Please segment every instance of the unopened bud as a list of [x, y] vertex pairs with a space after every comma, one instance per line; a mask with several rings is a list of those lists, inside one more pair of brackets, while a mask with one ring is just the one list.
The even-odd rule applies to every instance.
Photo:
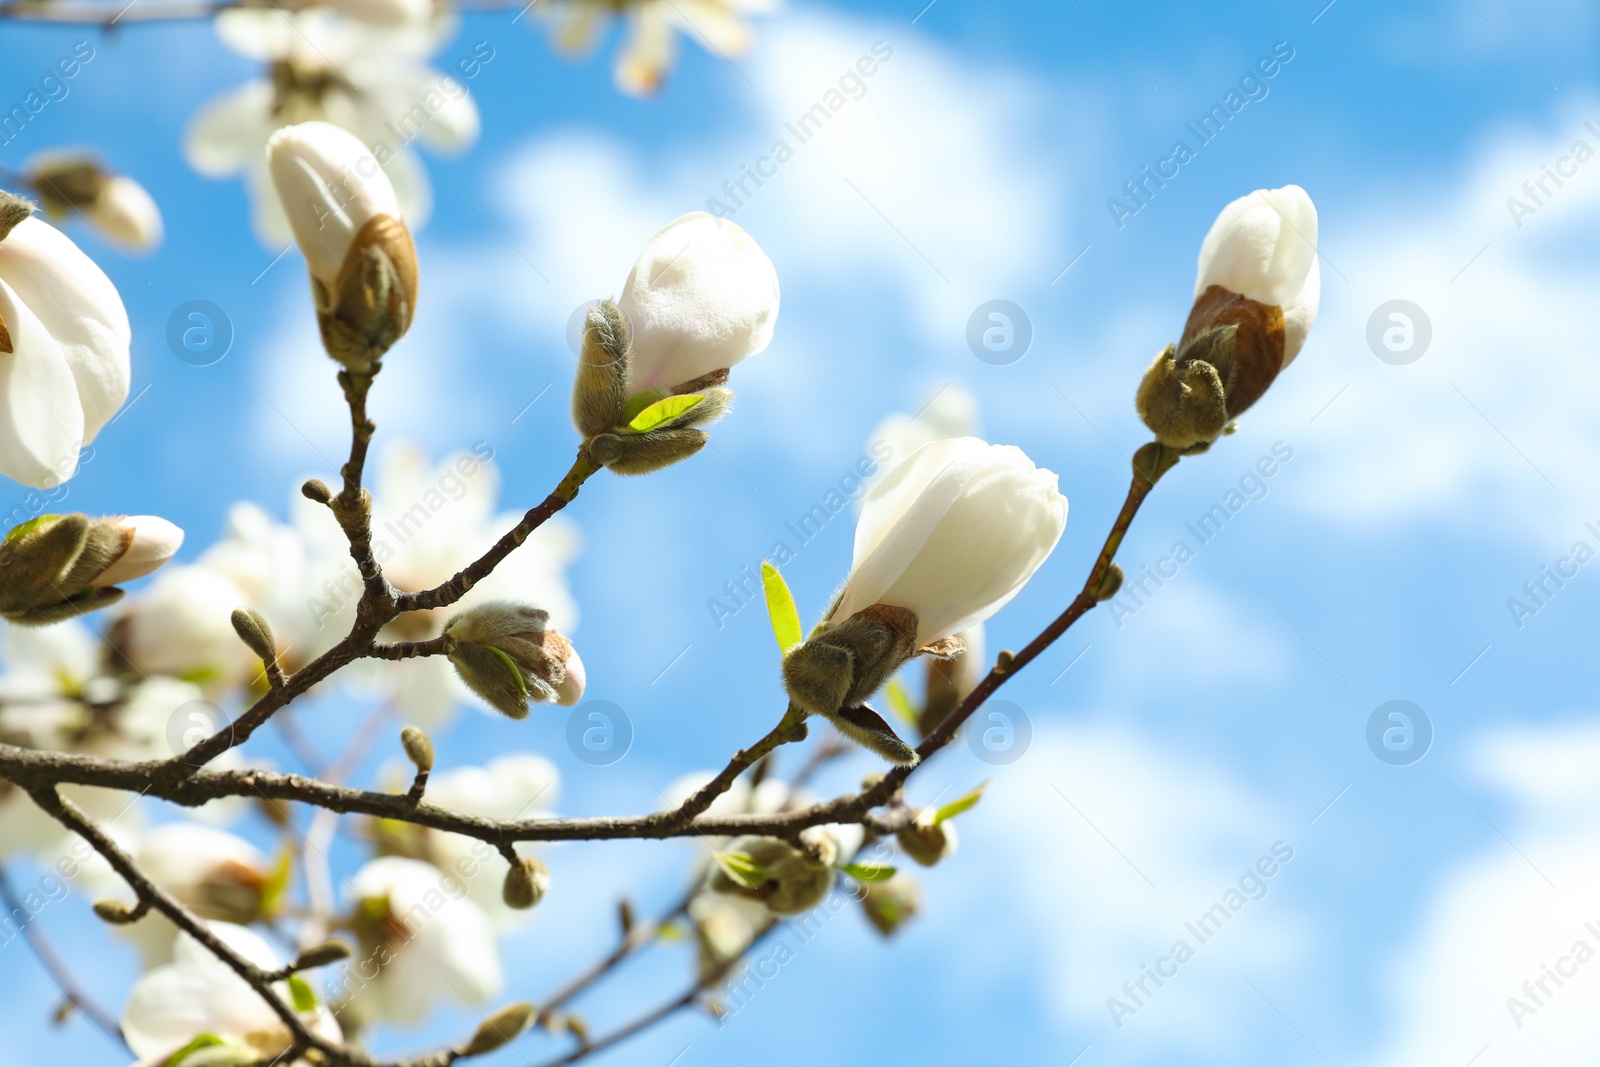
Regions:
[[46, 625], [112, 604], [123, 595], [113, 584], [146, 575], [171, 558], [183, 539], [183, 532], [168, 521], [152, 516], [96, 518], [76, 514], [39, 516], [12, 529], [0, 544], [0, 616], [23, 625]]
[[277, 653], [276, 645], [269, 625], [259, 613], [250, 608], [238, 608], [231, 614], [231, 623], [236, 633], [244, 644], [259, 658], [265, 663], [270, 663], [275, 660]]
[[708, 885], [713, 891], [742, 897], [762, 903], [776, 915], [792, 915], [807, 911], [823, 901], [834, 884], [835, 872], [830, 862], [837, 857], [837, 843], [833, 845], [831, 856], [818, 854], [828, 852], [825, 842], [832, 835], [821, 834], [807, 836], [808, 849], [799, 849], [778, 838], [751, 836], [737, 838], [726, 847]]
[[120, 925], [134, 921], [138, 917], [136, 911], [119, 901], [108, 898], [97, 900], [93, 903], [92, 908], [96, 915], [105, 922]]
[[1106, 572], [1091, 593], [1096, 602], [1103, 602], [1114, 597], [1121, 588], [1126, 577], [1122, 567], [1118, 564], [1113, 562], [1109, 566]]
[[434, 747], [428, 735], [416, 725], [406, 725], [400, 733], [402, 745], [408, 757], [421, 773], [431, 772], [435, 757]]
[[529, 702], [552, 702], [570, 707], [582, 698], [585, 681], [584, 665], [569, 640], [548, 625], [548, 612], [509, 601], [490, 601], [473, 607], [451, 618], [443, 631], [452, 644], [449, 657], [464, 683], [497, 710], [514, 719], [527, 716]]
[[899, 831], [896, 836], [897, 841], [904, 852], [920, 865], [930, 867], [957, 851], [958, 840], [955, 826], [949, 821], [935, 822], [933, 809], [925, 809], [911, 825]]
[[898, 874], [890, 878], [865, 885], [861, 900], [867, 918], [878, 931], [885, 936], [893, 935], [907, 921], [915, 916], [921, 908], [921, 891], [918, 882], [909, 875]]
[[338, 940], [329, 940], [300, 952], [293, 966], [294, 971], [309, 970], [329, 965], [350, 957], [353, 949], [346, 943]]
[[514, 1040], [524, 1032], [532, 1022], [536, 1013], [532, 1005], [526, 1002], [517, 1002], [502, 1008], [484, 1021], [469, 1042], [458, 1051], [457, 1055], [461, 1057], [479, 1056], [497, 1050]]
[[312, 478], [303, 483], [301, 487], [302, 495], [315, 502], [323, 504], [329, 504], [333, 497], [332, 490], [320, 479]]
[[278, 130], [268, 142], [268, 162], [272, 179], [309, 268], [320, 330], [327, 353], [356, 374], [371, 374], [382, 355], [408, 330], [417, 301], [417, 261], [411, 236], [403, 222], [397, 194], [372, 153], [356, 136], [331, 123], [306, 122]]
[[39, 194], [47, 213], [58, 219], [73, 211], [79, 212], [90, 221], [97, 231], [115, 243], [138, 250], [147, 250], [161, 241], [163, 227], [159, 209], [149, 193], [133, 179], [104, 170], [91, 157], [69, 152], [42, 156], [30, 161], [27, 181]]
[[538, 857], [519, 857], [518, 861], [509, 867], [503, 885], [503, 901], [508, 907], [518, 910], [526, 910], [537, 905], [549, 889], [550, 875], [547, 867]]
[[579, 431], [586, 438], [616, 430], [622, 424], [627, 395], [628, 354], [631, 343], [631, 328], [625, 316], [612, 301], [601, 301], [588, 308], [572, 401], [573, 419]]

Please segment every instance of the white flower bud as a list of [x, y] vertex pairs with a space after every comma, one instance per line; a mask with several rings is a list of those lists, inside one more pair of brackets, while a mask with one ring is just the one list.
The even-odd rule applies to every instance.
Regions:
[[110, 240], [135, 249], [145, 250], [153, 248], [161, 242], [164, 230], [159, 207], [145, 188], [133, 179], [122, 175], [112, 175], [105, 180], [96, 198], [80, 209], [93, 225]]
[[570, 641], [549, 625], [546, 611], [509, 601], [485, 601], [451, 618], [443, 631], [451, 643], [449, 658], [463, 681], [494, 708], [513, 718], [526, 717], [529, 701], [574, 704], [581, 698], [585, 679], [583, 665]]
[[380, 357], [408, 330], [415, 308], [418, 281], [415, 251], [394, 187], [372, 153], [352, 134], [330, 123], [315, 121], [278, 129], [267, 145], [269, 171], [297, 242], [307, 258], [322, 338], [329, 355], [357, 374], [372, 374]]
[[171, 559], [183, 542], [185, 532], [174, 524], [160, 517], [144, 515], [123, 517], [119, 520], [112, 520], [115, 526], [128, 533], [127, 547], [116, 560], [89, 583], [93, 587], [109, 587], [144, 576], [156, 570]]
[[1135, 400], [1142, 419], [1164, 445], [1180, 450], [1202, 449], [1223, 432], [1229, 423], [1256, 402], [1301, 349], [1317, 314], [1320, 295], [1316, 209], [1303, 189], [1292, 185], [1273, 190], [1258, 190], [1225, 206], [1201, 245], [1193, 305], [1179, 343], [1160, 354], [1145, 375]]
[[109, 279], [69, 238], [42, 220], [27, 215], [27, 203], [0, 192], [0, 473], [32, 487], [49, 489], [75, 474], [80, 450], [114, 414], [128, 394], [130, 329], [123, 302]]
[[311, 274], [330, 290], [336, 289], [345, 262], [360, 230], [372, 219], [382, 215], [398, 219], [403, 216], [395, 190], [371, 151], [353, 134], [329, 122], [313, 121], [279, 129], [269, 140], [267, 150], [271, 176], [296, 239], [307, 260]]
[[752, 237], [738, 225], [702, 212], [691, 212], [672, 222], [651, 239], [628, 278], [618, 304], [632, 326], [633, 341], [628, 392], [636, 393], [649, 388], [671, 389], [731, 366], [765, 349], [771, 340], [779, 307], [779, 288], [775, 267]]
[[876, 604], [905, 609], [916, 615], [915, 648], [920, 648], [987, 619], [1009, 602], [1050, 554], [1065, 529], [1069, 502], [1058, 490], [1056, 474], [1038, 467], [1019, 449], [965, 437], [926, 444], [893, 469], [867, 494], [856, 532], [853, 566], [842, 599], [829, 620], [837, 624]]

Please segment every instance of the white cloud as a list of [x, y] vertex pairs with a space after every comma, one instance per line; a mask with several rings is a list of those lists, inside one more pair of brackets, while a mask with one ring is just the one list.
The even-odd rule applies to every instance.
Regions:
[[[1425, 910], [1426, 926], [1396, 954], [1387, 983], [1395, 1032], [1376, 1063], [1407, 1067], [1423, 1063], [1464, 1063], [1481, 1052], [1482, 1067], [1553, 1067], [1587, 1061], [1597, 1050], [1592, 1008], [1600, 986], [1600, 795], [1591, 770], [1600, 759], [1600, 732], [1590, 723], [1509, 733], [1484, 738], [1475, 757], [1479, 775], [1508, 797], [1516, 811], [1510, 818], [1491, 812], [1511, 843], [1488, 833], [1483, 850], [1449, 874]], [[1568, 973], [1549, 979], [1545, 968]]]
[[[1600, 105], [1590, 99], [1563, 110], [1546, 131], [1506, 134], [1488, 141], [1461, 175], [1405, 175], [1353, 218], [1323, 211], [1324, 311], [1305, 356], [1285, 374], [1269, 399], [1246, 417], [1250, 422], [1283, 427], [1308, 441], [1306, 473], [1285, 493], [1319, 520], [1382, 529], [1399, 520], [1466, 523], [1495, 537], [1517, 537], [1588, 517], [1574, 500], [1600, 460], [1600, 428], [1586, 399], [1600, 389], [1600, 367], [1589, 357], [1600, 322], [1600, 308], [1590, 296], [1600, 285], [1600, 271], [1580, 249], [1591, 247], [1600, 219], [1600, 158], [1588, 160], [1560, 187], [1547, 180], [1543, 204], [1517, 226], [1506, 203], [1513, 195], [1529, 202], [1522, 183], [1539, 178], [1581, 139], [1600, 153], [1600, 136], [1583, 126], [1591, 118], [1600, 130]], [[1399, 298], [1421, 306], [1432, 325], [1432, 345], [1416, 363], [1399, 367], [1380, 361], [1367, 346], [1368, 320], [1381, 304]], [[1302, 428], [1326, 404], [1313, 426]]]
[[[935, 914], [956, 915], [945, 934], [958, 940], [978, 939], [986, 943], [950, 948], [978, 968], [998, 954], [1009, 968], [1026, 959], [1040, 969], [1045, 999], [1062, 1023], [1098, 1046], [1097, 1057], [1122, 1045], [1124, 1062], [1152, 1046], [1225, 1047], [1245, 1026], [1235, 1009], [1246, 977], [1258, 982], [1273, 976], [1305, 948], [1304, 922], [1284, 904], [1285, 887], [1298, 878], [1293, 858], [1277, 866], [1258, 899], [1249, 899], [1203, 942], [1187, 927], [1238, 887], [1240, 878], [1279, 842], [1294, 850], [1270, 804], [1228, 774], [1157, 742], [1152, 736], [1107, 722], [1067, 728], [1043, 725], [1058, 714], [1038, 712], [1033, 743], [1022, 761], [1001, 771], [969, 823], [958, 863], [969, 876], [948, 891], [969, 893], [969, 900], [948, 899], [942, 891]], [[1146, 978], [1145, 991], [1132, 1000], [1122, 986], [1171, 953], [1181, 939], [1195, 952], [1161, 988]], [[1004, 872], [1018, 875], [1005, 881], [1006, 912], [1000, 919], [971, 919], [993, 905], [994, 880]], [[1107, 1002], [1113, 996], [1138, 1008], [1117, 1029]]]

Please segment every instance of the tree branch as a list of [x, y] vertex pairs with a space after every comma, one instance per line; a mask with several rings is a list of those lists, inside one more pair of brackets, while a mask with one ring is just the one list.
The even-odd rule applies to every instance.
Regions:
[[591, 461], [586, 450], [580, 448], [572, 466], [557, 487], [543, 502], [526, 512], [522, 520], [480, 557], [444, 583], [427, 591], [400, 593], [397, 602], [398, 611], [403, 612], [441, 608], [457, 602], [549, 518], [569, 504], [576, 496], [587, 479], [600, 470]]

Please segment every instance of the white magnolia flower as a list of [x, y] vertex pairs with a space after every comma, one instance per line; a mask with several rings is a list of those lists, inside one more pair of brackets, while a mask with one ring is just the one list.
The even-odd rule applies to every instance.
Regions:
[[[519, 754], [496, 758], [483, 767], [463, 767], [432, 776], [428, 782], [427, 799], [431, 804], [472, 815], [499, 820], [527, 819], [547, 815], [554, 809], [559, 795], [559, 772], [551, 762], [534, 754]], [[497, 930], [521, 925], [533, 912], [509, 908], [501, 896], [507, 864], [495, 848], [473, 837], [424, 829], [426, 858], [441, 870], [456, 873], [466, 887], [469, 899], [487, 915]], [[518, 854], [532, 854], [534, 848], [528, 843], [517, 845]]]
[[140, 837], [137, 852], [138, 863], [150, 879], [203, 917], [225, 921], [243, 922], [260, 918], [263, 890], [272, 871], [272, 864], [260, 850], [244, 839], [218, 828], [189, 822], [173, 822], [154, 827]]
[[107, 179], [94, 200], [81, 209], [96, 230], [112, 241], [139, 250], [149, 250], [160, 244], [164, 233], [162, 217], [157, 203], [145, 188], [135, 180], [124, 175], [112, 175]]
[[232, 612], [247, 603], [244, 593], [230, 577], [212, 568], [198, 564], [167, 569], [144, 590], [121, 607], [115, 624], [117, 648], [144, 675], [163, 674], [196, 682], [212, 693], [248, 681], [261, 666], [236, 635], [230, 621]]
[[419, 860], [393, 856], [374, 859], [357, 872], [352, 883], [358, 911], [358, 930], [366, 957], [378, 965], [377, 977], [350, 976], [349, 1007], [362, 1021], [389, 1020], [408, 1023], [419, 1022], [436, 1002], [480, 1004], [500, 994], [502, 974], [491, 921], [468, 896], [467, 888], [458, 877]]
[[[269, 622], [284, 669], [292, 671], [327, 650], [347, 633], [360, 587], [358, 581], [342, 591], [337, 586], [350, 562], [347, 546], [342, 551], [332, 538], [310, 545], [298, 527], [279, 523], [255, 503], [239, 502], [229, 508], [223, 537], [201, 556], [198, 564], [226, 576], [237, 586], [243, 597], [239, 604], [259, 612]], [[316, 603], [331, 597], [349, 601], [350, 612], [334, 625]], [[313, 519], [329, 525], [326, 510], [295, 493], [298, 500], [317, 509]]]
[[37, 217], [26, 217], [0, 237], [0, 472], [26, 485], [45, 489], [60, 484], [76, 472], [80, 448], [94, 438], [127, 397], [130, 380], [128, 317], [119, 294], [104, 273], [67, 236]]
[[916, 647], [944, 638], [990, 617], [1014, 597], [1051, 552], [1065, 529], [1068, 507], [1054, 473], [1039, 468], [1017, 447], [992, 445], [975, 438], [959, 438], [925, 445], [896, 467], [868, 494], [856, 531], [853, 566], [844, 594], [830, 621], [839, 622], [874, 604], [910, 609], [917, 617]]
[[268, 141], [267, 150], [270, 173], [291, 228], [314, 277], [330, 290], [335, 290], [356, 236], [371, 219], [385, 216], [399, 220], [403, 213], [393, 186], [368, 147], [348, 131], [325, 121], [310, 121], [277, 130]]
[[[215, 827], [186, 821], [163, 824], [143, 831], [124, 830], [120, 842], [152, 880], [205, 920], [243, 924], [262, 919], [263, 892], [272, 873], [272, 862], [250, 842]], [[138, 921], [116, 927], [117, 932], [138, 947], [147, 967], [173, 961], [180, 930], [165, 917], [152, 911]], [[104, 894], [131, 906], [136, 900], [125, 884]]]
[[[322, 119], [346, 129], [366, 143], [392, 183], [407, 222], [415, 230], [427, 219], [431, 200], [427, 176], [411, 144], [415, 140], [436, 151], [455, 152], [474, 142], [480, 127], [478, 112], [462, 79], [428, 68], [424, 60], [454, 33], [451, 19], [431, 14], [433, 5], [416, 3], [416, 15], [397, 25], [376, 25], [349, 17], [360, 0], [346, 0], [343, 13], [324, 6], [290, 12], [275, 8], [227, 10], [215, 19], [218, 34], [231, 49], [271, 65], [270, 74], [214, 99], [195, 116], [186, 135], [185, 151], [192, 166], [206, 176], [225, 177], [243, 173], [255, 204], [257, 229], [264, 241], [276, 247], [291, 239], [291, 229], [270, 187], [264, 148], [273, 132], [286, 125]], [[394, 0], [409, 8], [412, 0]]]
[[184, 541], [184, 531], [168, 520], [155, 516], [124, 516], [115, 522], [118, 527], [131, 532], [131, 538], [123, 552], [109, 567], [88, 583], [95, 587], [106, 587], [121, 584], [152, 573], [172, 558]]
[[[1284, 321], [1284, 335], [1280, 369], [1294, 361], [1316, 317], [1320, 298], [1320, 272], [1317, 254], [1318, 222], [1316, 209], [1306, 191], [1295, 184], [1276, 189], [1259, 190], [1233, 201], [1222, 210], [1203, 241], [1200, 249], [1195, 295], [1197, 302], [1213, 285], [1264, 305], [1281, 307]], [[1230, 408], [1236, 413], [1248, 405]]]
[[12, 712], [48, 697], [70, 697], [79, 695], [100, 672], [100, 644], [88, 627], [78, 620], [67, 620], [50, 626], [28, 627], [5, 624], [0, 631], [0, 658], [5, 670], [0, 676], [0, 714]]
[[[746, 54], [754, 38], [744, 16], [772, 13], [777, 7], [776, 0], [641, 0], [627, 6], [628, 40], [614, 72], [619, 89], [634, 96], [647, 96], [659, 90], [676, 56], [676, 32], [692, 36], [709, 51], [726, 59]], [[556, 33], [557, 42], [566, 51], [580, 51], [592, 43], [602, 22], [618, 9], [612, 0], [560, 0], [548, 8], [559, 21]]]
[[631, 323], [633, 339], [628, 390], [632, 394], [652, 387], [667, 390], [734, 365], [766, 348], [772, 337], [779, 306], [779, 286], [774, 266], [752, 237], [737, 225], [702, 212], [691, 212], [670, 223], [651, 239], [628, 278], [618, 304]]
[[[249, 1061], [273, 1059], [293, 1045], [292, 1034], [259, 993], [188, 934], [178, 937], [172, 963], [151, 969], [132, 987], [120, 1021], [124, 1038], [139, 1060], [135, 1067], [160, 1067], [176, 1052], [203, 1035], [212, 1035], [226, 1048], [238, 1050]], [[245, 927], [211, 922], [210, 930], [236, 952], [263, 969], [278, 969], [284, 962], [261, 937]], [[301, 1013], [313, 1032], [333, 1041], [343, 1039], [335, 1018], [323, 1007]], [[285, 1000], [292, 998], [287, 983], [280, 983], [274, 990]], [[307, 1061], [297, 1058], [288, 1067], [301, 1067]]]

